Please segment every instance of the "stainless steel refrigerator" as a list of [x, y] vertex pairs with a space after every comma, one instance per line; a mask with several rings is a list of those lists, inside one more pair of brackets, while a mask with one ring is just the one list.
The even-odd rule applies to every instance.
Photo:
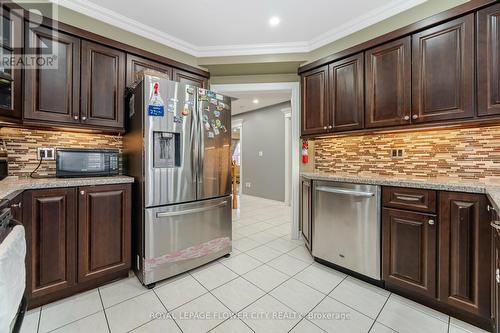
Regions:
[[135, 177], [133, 208], [133, 264], [135, 272], [143, 284], [151, 287], [156, 282], [202, 265], [230, 253], [231, 249], [231, 155], [231, 109], [229, 97], [206, 90], [145, 74], [133, 89], [129, 99], [128, 131], [124, 138], [124, 162], [128, 174]]

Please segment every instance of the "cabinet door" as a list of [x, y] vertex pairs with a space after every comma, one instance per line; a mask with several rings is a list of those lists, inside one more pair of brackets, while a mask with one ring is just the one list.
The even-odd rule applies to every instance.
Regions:
[[147, 59], [136, 56], [135, 55], [127, 54], [127, 71], [126, 78], [127, 86], [131, 85], [135, 80], [135, 74], [147, 69], [156, 71], [165, 74], [168, 78], [172, 79], [172, 68], [157, 62]]
[[436, 298], [436, 267], [437, 263], [436, 242], [437, 229], [435, 216], [424, 214], [384, 208], [382, 219], [382, 238], [383, 248], [382, 252], [383, 268], [383, 278], [388, 286], [394, 286], [401, 289], [422, 294], [431, 298]]
[[[0, 117], [4, 118], [10, 121], [19, 121], [22, 117], [22, 74], [20, 66], [11, 67], [2, 65], [0, 69]], [[23, 33], [23, 19], [13, 11], [7, 10], [7, 4], [2, 3], [2, 15], [0, 15], [1, 37], [0, 51], [3, 57], [9, 57], [13, 55], [20, 55], [23, 51], [24, 38]]]
[[329, 65], [329, 95], [330, 123], [334, 131], [344, 131], [349, 130], [362, 129], [364, 125], [364, 109], [363, 60], [363, 54], [361, 53]]
[[493, 332], [496, 333], [500, 333], [500, 231], [493, 229], [492, 232], [492, 245], [493, 249], [492, 253], [493, 257], [492, 264], [492, 296], [491, 294], [492, 304]]
[[130, 268], [131, 244], [130, 222], [131, 208], [130, 185], [105, 185], [107, 186], [79, 187], [78, 227], [78, 282], [82, 282], [107, 275], [114, 272]]
[[20, 194], [10, 201], [10, 206], [13, 219], [22, 223], [23, 221], [23, 217], [22, 204], [23, 196], [24, 195]]
[[100, 127], [108, 127], [120, 129], [124, 127], [124, 103], [125, 81], [125, 54], [121, 51], [98, 44], [87, 41], [82, 41], [82, 101], [81, 106], [82, 110], [81, 115], [82, 124]]
[[316, 69], [310, 71], [302, 74], [301, 79], [302, 102], [301, 119], [301, 135], [319, 134], [328, 131], [329, 120], [328, 105], [328, 98], [327, 94], [328, 88], [328, 66], [323, 66], [323, 67]]
[[412, 54], [413, 58], [412, 73], [412, 121], [417, 123], [441, 120], [447, 120], [472, 117], [474, 113], [474, 13], [412, 35], [413, 43]]
[[54, 67], [40, 68], [26, 67], [25, 72], [25, 93], [24, 97], [25, 103], [24, 118], [44, 122], [67, 123], [80, 123], [80, 39], [42, 26], [30, 28], [27, 22], [26, 27], [26, 42], [25, 49], [41, 57], [49, 50], [56, 56]]
[[478, 87], [478, 116], [495, 115], [500, 114], [500, 4], [495, 5], [484, 9], [477, 13], [477, 37], [478, 41], [477, 48], [477, 81]]
[[484, 195], [450, 192], [440, 192], [440, 216], [441, 220], [440, 233], [440, 300], [452, 306], [483, 317], [490, 317], [490, 248], [491, 232], [487, 210], [487, 200]]
[[173, 80], [182, 83], [194, 86], [201, 88], [208, 88], [208, 83], [206, 78], [178, 69], [174, 68], [172, 76]]
[[408, 36], [399, 40], [379, 46], [365, 52], [365, 58], [366, 70], [365, 74], [366, 96], [366, 106], [365, 123], [367, 128], [401, 125], [411, 123], [411, 37]]
[[301, 204], [300, 208], [301, 212], [301, 229], [304, 239], [306, 247], [311, 251], [312, 231], [311, 198], [311, 186], [309, 180], [301, 180]]
[[27, 255], [26, 259], [27, 269], [27, 294], [30, 299], [63, 290], [75, 284], [76, 262], [75, 250], [77, 241], [76, 236], [76, 194], [73, 188], [37, 190], [25, 192], [23, 196], [23, 223], [26, 229]]

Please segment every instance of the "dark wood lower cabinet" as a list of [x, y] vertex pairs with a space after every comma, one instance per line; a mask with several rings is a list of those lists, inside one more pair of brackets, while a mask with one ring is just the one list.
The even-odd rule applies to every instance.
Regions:
[[301, 182], [300, 205], [301, 232], [305, 242], [305, 246], [312, 252], [312, 217], [311, 212], [312, 204], [311, 181], [307, 179], [302, 179]]
[[383, 229], [383, 265], [382, 269], [384, 282], [390, 286], [394, 286], [425, 295], [432, 298], [436, 297], [436, 268], [437, 254], [436, 250], [437, 230], [435, 222], [436, 218], [432, 215], [392, 209], [384, 208], [382, 217]]
[[26, 191], [23, 195], [22, 223], [26, 228], [27, 250], [27, 287], [28, 307], [33, 308], [82, 291], [94, 288], [99, 285], [127, 275], [130, 267], [130, 225], [131, 185], [127, 184], [88, 187], [47, 189]]
[[131, 251], [130, 247], [131, 239], [130, 191], [122, 185], [110, 185], [94, 187], [79, 187], [78, 226], [79, 243], [78, 248], [78, 282], [86, 281], [128, 268], [131, 263]]
[[[492, 291], [491, 282], [492, 262], [491, 257], [493, 252], [495, 263], [500, 266], [496, 249], [491, 250], [492, 238], [486, 195], [481, 194], [439, 191], [436, 193], [437, 215], [414, 212], [409, 210], [419, 210], [420, 206], [410, 207], [403, 210], [386, 207], [394, 203], [390, 200], [384, 200], [382, 214], [382, 274], [387, 289], [485, 329], [491, 329], [491, 321], [500, 310], [491, 304], [500, 297], [496, 285]], [[419, 189], [398, 189], [384, 186], [384, 194], [396, 191], [403, 193], [421, 193]]]
[[39, 297], [51, 294], [74, 286], [76, 282], [76, 271], [75, 260], [77, 239], [76, 234], [76, 188], [72, 188], [37, 190], [25, 192], [24, 197], [23, 223], [26, 228], [27, 252], [27, 293], [30, 300]]
[[440, 247], [439, 251], [440, 257], [439, 265], [440, 269], [440, 290], [439, 297], [441, 302], [445, 302], [451, 306], [488, 319], [490, 312], [490, 257], [491, 253], [489, 216], [487, 212], [487, 200], [484, 195], [450, 192], [440, 192]]
[[491, 315], [493, 319], [493, 333], [500, 333], [500, 231], [494, 230], [492, 233], [492, 266], [491, 275], [492, 291], [491, 296], [492, 304]]

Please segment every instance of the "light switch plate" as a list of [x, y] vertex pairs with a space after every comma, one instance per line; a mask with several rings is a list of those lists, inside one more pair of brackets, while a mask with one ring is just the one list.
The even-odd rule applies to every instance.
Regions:
[[246, 182], [245, 185], [245, 187], [250, 188], [251, 188], [251, 183], [250, 182]]
[[259, 151], [258, 154], [259, 157], [262, 157], [263, 155], [263, 151]]

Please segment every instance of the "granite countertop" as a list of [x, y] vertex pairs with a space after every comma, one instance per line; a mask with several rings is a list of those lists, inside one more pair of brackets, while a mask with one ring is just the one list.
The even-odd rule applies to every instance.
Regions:
[[450, 191], [487, 194], [490, 200], [497, 210], [500, 211], [500, 177], [494, 177], [480, 181], [466, 180], [450, 177], [417, 178], [400, 176], [401, 177], [395, 177], [372, 174], [362, 174], [354, 175], [350, 174], [334, 173], [306, 172], [302, 172], [301, 176], [309, 179], [366, 184], [388, 186], [417, 188], [435, 190]]
[[18, 177], [10, 176], [0, 181], [0, 200], [11, 198], [24, 190], [35, 189], [71, 187], [116, 184], [133, 183], [135, 178], [127, 176], [98, 177], [78, 178], [38, 178]]

